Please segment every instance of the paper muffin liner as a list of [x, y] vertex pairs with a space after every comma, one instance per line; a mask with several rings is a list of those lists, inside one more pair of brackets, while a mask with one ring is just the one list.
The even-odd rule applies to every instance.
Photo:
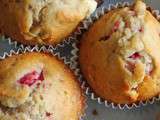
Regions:
[[[41, 52], [48, 53], [54, 56], [64, 63], [68, 68], [69, 69], [70, 69], [71, 63], [72, 62], [68, 62], [66, 58], [67, 57], [62, 57], [61, 58], [60, 53], [56, 52], [58, 53], [54, 53], [53, 49], [48, 48], [44, 46], [42, 47], [34, 46], [36, 47], [26, 47], [23, 49], [24, 48], [19, 48], [16, 50], [11, 49], [9, 52], [4, 52], [3, 55], [0, 56], [0, 60], [2, 60], [6, 58], [13, 56], [11, 55], [15, 55], [31, 52]], [[82, 93], [82, 95], [83, 95], [85, 99], [84, 98], [84, 103], [83, 114], [79, 113], [79, 120], [83, 120], [83, 119], [86, 115], [86, 113], [85, 112], [88, 106], [87, 105], [87, 99], [85, 95], [85, 94]], [[82, 90], [83, 92], [83, 89]]]
[[59, 47], [63, 47], [66, 45], [64, 44], [68, 44], [71, 43], [76, 36], [75, 34], [71, 34], [69, 37], [54, 45], [38, 45], [40, 44], [34, 45], [26, 45], [15, 40], [14, 40], [11, 38], [2, 34], [0, 34], [0, 39], [2, 39], [4, 41], [8, 42], [8, 45], [12, 45], [13, 46], [14, 44], [14, 48], [22, 48], [23, 49], [27, 47], [34, 48], [35, 47], [39, 47], [40, 48], [44, 46], [47, 48], [54, 49], [55, 50]]
[[[79, 48], [78, 46], [80, 41], [79, 39], [83, 34], [86, 31], [90, 28], [90, 26], [102, 16], [106, 13], [113, 9], [120, 8], [128, 6], [132, 6], [133, 5], [128, 2], [124, 2], [122, 3], [118, 3], [114, 5], [113, 4], [109, 4], [109, 7], [103, 7], [95, 12], [94, 16], [92, 16], [88, 19], [84, 21], [83, 22], [82, 27], [81, 25], [78, 29], [79, 32], [74, 34], [78, 35], [78, 36], [74, 41], [76, 42], [72, 44], [72, 45], [74, 49], [71, 52], [73, 56], [71, 59], [71, 68], [74, 72], [80, 82], [82, 87], [85, 91], [86, 95], [90, 97], [91, 99], [96, 101], [100, 104], [102, 104], [106, 106], [106, 107], [110, 107], [114, 109], [122, 109], [120, 110], [129, 109], [138, 108], [142, 106], [146, 106], [148, 104], [152, 104], [156, 101], [159, 101], [160, 99], [160, 94], [156, 96], [151, 98], [151, 99], [144, 101], [140, 101], [135, 103], [127, 104], [119, 104], [105, 100], [102, 98], [96, 95], [96, 94], [92, 89], [90, 85], [88, 84], [83, 75], [81, 72], [79, 62], [78, 63]], [[153, 10], [151, 7], [147, 6], [147, 9], [156, 17], [158, 21], [160, 21], [160, 17], [159, 12], [158, 10]]]

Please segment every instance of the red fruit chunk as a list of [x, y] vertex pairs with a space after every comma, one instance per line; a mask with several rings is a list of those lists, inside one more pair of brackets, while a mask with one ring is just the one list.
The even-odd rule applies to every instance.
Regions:
[[129, 22], [126, 21], [125, 23], [125, 27], [128, 28], [129, 28]]
[[128, 57], [134, 59], [138, 59], [142, 57], [138, 52], [136, 52], [130, 56]]
[[116, 32], [118, 29], [120, 25], [120, 21], [116, 21], [114, 24], [114, 26], [112, 30], [112, 32]]
[[120, 24], [120, 21], [116, 21], [114, 25], [115, 28], [118, 28]]
[[43, 81], [44, 80], [43, 73], [42, 71], [40, 74], [38, 72], [34, 71], [33, 72], [25, 74], [22, 78], [19, 79], [21, 80], [17, 81], [21, 84], [31, 86], [38, 80]]
[[142, 26], [139, 30], [139, 32], [144, 32], [144, 28]]
[[49, 117], [53, 114], [49, 112], [46, 112], [46, 116]]
[[149, 73], [147, 74], [151, 75], [153, 73], [153, 69], [150, 69]]
[[134, 73], [135, 65], [134, 63], [128, 62], [127, 63], [125, 66], [131, 73]]
[[38, 80], [43, 81], [44, 80], [43, 71], [42, 71], [39, 76]]

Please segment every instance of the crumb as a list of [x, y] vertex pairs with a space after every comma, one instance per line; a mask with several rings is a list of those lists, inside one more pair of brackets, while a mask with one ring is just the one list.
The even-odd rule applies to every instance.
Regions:
[[96, 116], [98, 115], [98, 113], [96, 109], [95, 108], [92, 112], [93, 115]]

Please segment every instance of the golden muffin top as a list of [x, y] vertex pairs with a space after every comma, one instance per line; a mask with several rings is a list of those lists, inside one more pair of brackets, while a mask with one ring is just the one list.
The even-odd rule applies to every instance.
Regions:
[[84, 107], [84, 98], [81, 90], [71, 71], [53, 56], [52, 56], [47, 53], [40, 53], [34, 52], [32, 53], [25, 53], [17, 55], [12, 56], [0, 61], [0, 120], [46, 120], [50, 119], [59, 120], [69, 120], [71, 117], [71, 120], [78, 120], [81, 115], [82, 115]]
[[[98, 20], [94, 23], [88, 31], [83, 37], [80, 43], [80, 63], [82, 70], [90, 85], [95, 90], [97, 94], [104, 98], [117, 103], [129, 103], [135, 101], [146, 100], [146, 99], [156, 95], [160, 91], [158, 86], [158, 82], [160, 75], [160, 56], [159, 52], [160, 48], [160, 24], [152, 14], [146, 9], [146, 4], [138, 0], [133, 6], [129, 7], [118, 8], [110, 11], [104, 15]], [[148, 87], [148, 82], [154, 82], [152, 83]], [[144, 93], [146, 89], [148, 93]]]
[[64, 38], [70, 35], [71, 31], [72, 33], [79, 23], [81, 21], [92, 13], [93, 13], [96, 8], [97, 4], [94, 0], [22, 0], [24, 1], [18, 0], [20, 1], [14, 0], [2, 0], [0, 6], [0, 11], [4, 11], [0, 13], [0, 28], [2, 32], [3, 33], [16, 40], [25, 44], [45, 44], [49, 45], [51, 44], [55, 44], [59, 42]]

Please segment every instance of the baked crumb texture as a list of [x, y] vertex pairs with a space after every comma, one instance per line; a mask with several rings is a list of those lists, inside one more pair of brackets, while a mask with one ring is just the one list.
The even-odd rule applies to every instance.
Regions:
[[54, 44], [60, 42], [64, 38], [68, 36], [84, 18], [89, 16], [96, 8], [97, 4], [94, 0], [1, 0], [0, 9], [0, 11], [4, 11], [0, 13], [0, 31], [4, 34], [12, 38], [13, 39], [25, 44], [47, 44], [45, 45]]
[[75, 79], [72, 73], [60, 62], [55, 58], [47, 54], [34, 52], [32, 53], [26, 53], [18, 55], [14, 55], [10, 57], [0, 61], [0, 120], [79, 120], [79, 117], [82, 115], [84, 106], [84, 97], [82, 96], [82, 92]]
[[159, 54], [160, 46], [160, 24], [156, 18], [146, 9], [146, 5], [141, 1], [137, 0], [137, 2], [131, 7], [118, 8], [107, 13], [103, 16], [96, 22], [93, 25], [89, 30], [83, 37], [80, 44], [80, 65], [83, 73], [88, 82], [96, 93], [103, 98], [109, 101], [123, 104], [127, 104], [139, 101], [144, 101], [149, 99], [159, 94], [160, 92], [160, 52]]

